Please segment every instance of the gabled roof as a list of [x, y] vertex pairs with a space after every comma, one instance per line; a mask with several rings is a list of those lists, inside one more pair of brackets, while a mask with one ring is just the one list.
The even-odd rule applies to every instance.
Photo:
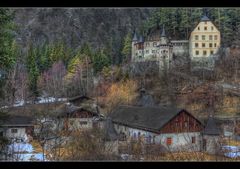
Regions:
[[93, 99], [87, 96], [81, 95], [78, 96], [72, 97], [73, 98], [68, 98], [68, 101], [71, 102], [77, 101], [80, 100], [80, 101], [85, 100], [91, 100]]
[[111, 117], [113, 122], [129, 126], [134, 128], [138, 128], [150, 131], [157, 132], [174, 117], [179, 113], [183, 111], [183, 109], [180, 109], [172, 107], [164, 107], [150, 106], [146, 107], [132, 106], [120, 106], [115, 109], [110, 116]]
[[9, 118], [4, 122], [3, 122], [2, 126], [33, 126], [33, 124], [34, 118], [27, 116], [20, 116], [14, 115], [16, 116], [11, 115], [13, 116], [9, 116]]
[[205, 14], [201, 19], [200, 21], [205, 22], [206, 21], [210, 21], [210, 20]]
[[57, 116], [64, 117], [68, 115], [70, 116], [70, 117], [74, 115], [75, 112], [81, 111], [85, 111], [90, 112], [94, 115], [97, 116], [98, 114], [97, 109], [95, 109], [86, 105], [79, 107], [71, 104], [69, 105], [64, 104], [66, 105], [64, 105], [60, 106], [55, 112]]
[[217, 126], [215, 120], [212, 116], [210, 116], [206, 125], [205, 130], [204, 128], [203, 134], [208, 135], [220, 135], [220, 130]]
[[140, 94], [137, 100], [137, 104], [135, 105], [140, 106], [154, 106], [155, 104], [154, 100], [153, 99], [152, 95], [148, 94], [144, 88], [143, 87], [140, 91]]

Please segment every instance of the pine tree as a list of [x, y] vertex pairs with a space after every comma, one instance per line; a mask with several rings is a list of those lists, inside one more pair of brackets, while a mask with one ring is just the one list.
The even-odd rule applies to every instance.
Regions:
[[111, 63], [111, 59], [109, 57], [104, 51], [103, 49], [98, 51], [97, 51], [94, 56], [93, 63], [94, 73], [96, 73], [102, 71], [102, 70], [104, 67], [108, 67]]
[[13, 31], [15, 30], [14, 25], [12, 21], [13, 19], [13, 13], [8, 9], [0, 9], [0, 65], [1, 69], [8, 70], [13, 66], [16, 60], [16, 55], [13, 55], [14, 49], [15, 51], [16, 44], [14, 41]]
[[37, 49], [35, 48], [33, 48], [32, 44], [30, 44], [27, 55], [27, 60], [26, 58], [28, 72], [29, 82], [30, 83], [29, 86], [30, 90], [32, 93], [34, 97], [37, 97], [38, 96], [37, 83], [38, 78], [39, 74], [39, 71], [37, 61]]
[[126, 62], [128, 59], [129, 61], [129, 59], [131, 55], [131, 35], [129, 32], [124, 39], [123, 48], [121, 52], [123, 58], [123, 62]]
[[13, 23], [13, 16], [14, 16], [11, 10], [2, 8], [1, 10], [0, 8], [0, 98], [4, 98], [4, 89], [3, 89], [6, 82], [6, 78], [5, 80], [6, 75], [11, 68], [13, 67], [16, 62], [17, 52], [17, 46], [14, 40], [13, 31], [15, 30], [15, 26]]

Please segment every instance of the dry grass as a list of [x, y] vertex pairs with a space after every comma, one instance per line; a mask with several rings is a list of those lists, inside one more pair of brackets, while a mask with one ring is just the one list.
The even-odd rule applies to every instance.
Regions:
[[232, 161], [235, 159], [232, 159], [221, 156], [210, 155], [206, 153], [198, 152], [181, 152], [177, 153], [167, 153], [160, 156], [149, 156], [144, 160], [149, 161], [203, 161], [201, 162], [208, 161]]
[[229, 139], [231, 140], [227, 139], [224, 141], [228, 144], [226, 145], [235, 146], [240, 146], [240, 141]]
[[31, 143], [33, 147], [35, 153], [42, 153], [42, 148], [40, 144], [37, 140], [33, 140]]

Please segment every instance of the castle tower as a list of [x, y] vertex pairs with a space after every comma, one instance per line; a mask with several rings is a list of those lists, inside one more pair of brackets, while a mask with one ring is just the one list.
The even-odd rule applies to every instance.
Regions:
[[166, 36], [164, 25], [163, 26], [163, 27], [160, 38], [160, 44], [165, 45], [167, 45], [168, 41], [168, 40]]
[[132, 55], [131, 59], [132, 57], [132, 61], [137, 57], [136, 50], [136, 44], [138, 41], [138, 39], [136, 31], [134, 31], [134, 35], [132, 41], [132, 53], [131, 51]]
[[144, 58], [144, 39], [142, 35], [140, 35], [139, 40], [137, 45], [138, 55], [139, 56], [137, 56], [140, 60]]
[[170, 67], [170, 63], [172, 59], [172, 44], [168, 42], [168, 38], [167, 38], [165, 30], [164, 25], [163, 26], [160, 38], [160, 44], [158, 45], [159, 51], [158, 60], [159, 58], [159, 70], [164, 71], [168, 71], [169, 67]]

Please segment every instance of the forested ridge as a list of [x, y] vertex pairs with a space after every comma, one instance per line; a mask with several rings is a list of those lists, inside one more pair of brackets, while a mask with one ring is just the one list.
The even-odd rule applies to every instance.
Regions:
[[132, 35], [135, 30], [147, 37], [149, 30], [157, 25], [164, 25], [168, 36], [174, 39], [188, 39], [191, 31], [205, 13], [221, 31], [222, 41], [222, 47], [228, 47], [239, 44], [239, 36], [240, 10], [237, 8], [148, 8], [135, 8], [131, 9], [117, 8], [103, 9], [71, 8], [68, 9], [40, 8], [35, 9], [1, 9], [1, 52], [0, 61], [2, 70], [8, 78], [2, 85], [6, 87], [2, 91], [8, 99], [8, 101], [13, 103], [16, 98], [34, 98], [43, 94], [54, 95], [58, 97], [71, 96], [75, 93], [89, 93], [85, 90], [91, 91], [91, 86], [96, 79], [101, 76], [111, 78], [115, 75], [123, 76], [125, 78], [129, 78], [129, 74], [121, 70], [121, 66], [126, 64], [129, 60], [131, 52], [131, 43]]

